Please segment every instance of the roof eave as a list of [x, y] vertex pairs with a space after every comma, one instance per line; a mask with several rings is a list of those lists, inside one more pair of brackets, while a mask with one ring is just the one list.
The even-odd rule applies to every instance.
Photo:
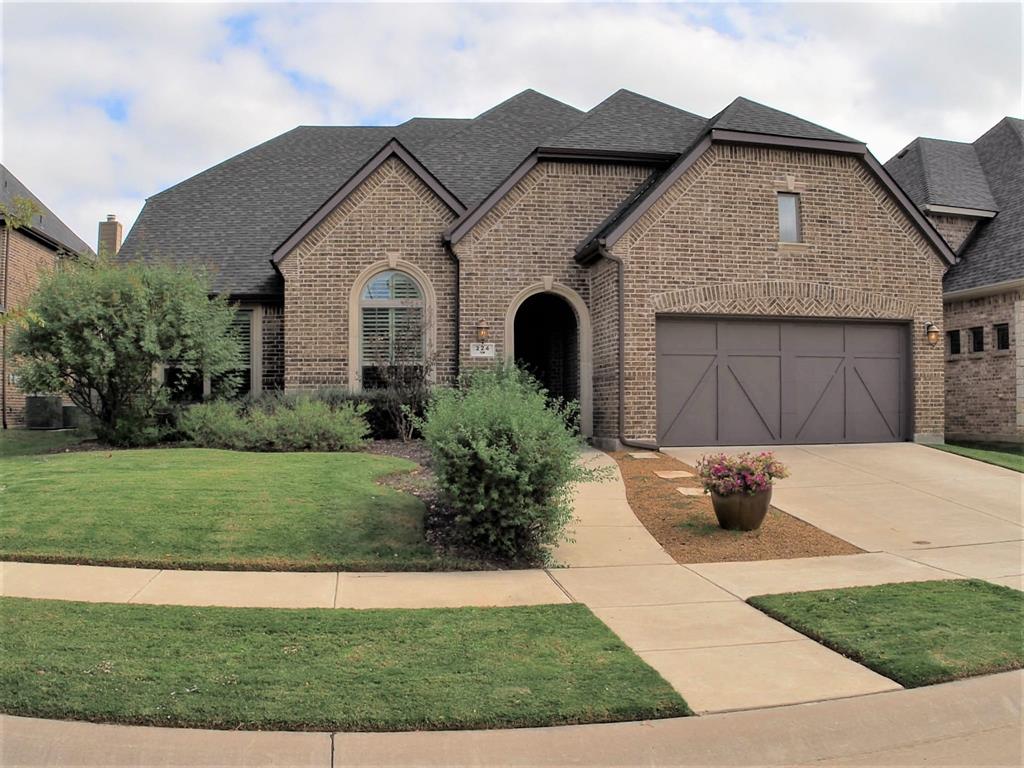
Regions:
[[994, 218], [998, 212], [997, 210], [975, 208], [936, 204], [926, 204], [921, 207], [924, 212], [940, 215], [947, 215], [958, 216], [967, 218], [986, 219]]
[[943, 292], [943, 301], [949, 301], [976, 298], [990, 295], [1004, 293], [1024, 288], [1024, 277], [1023, 277], [962, 289]]
[[[81, 257], [86, 257], [94, 254], [87, 245], [84, 250], [76, 247], [70, 246], [58, 240], [33, 226], [17, 227], [14, 229], [24, 235], [28, 236], [56, 252]], [[0, 213], [0, 222], [4, 222], [4, 217]]]

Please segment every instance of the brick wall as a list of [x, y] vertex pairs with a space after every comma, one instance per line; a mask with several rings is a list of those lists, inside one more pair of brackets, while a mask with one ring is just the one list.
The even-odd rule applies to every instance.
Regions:
[[[512, 351], [505, 348], [506, 318], [510, 307], [524, 291], [550, 284], [557, 290], [565, 287], [579, 296], [587, 309], [594, 339], [590, 349], [580, 350], [595, 367], [589, 382], [582, 381], [588, 361], [581, 361], [581, 406], [586, 410], [587, 388], [593, 385], [592, 412], [611, 436], [617, 434], [612, 419], [617, 407], [617, 390], [610, 390], [612, 359], [605, 349], [617, 332], [610, 313], [617, 313], [614, 281], [601, 269], [597, 296], [591, 294], [592, 271], [576, 264], [574, 257], [577, 245], [651, 174], [650, 168], [621, 164], [541, 161], [454, 246], [460, 262], [461, 332], [462, 367], [487, 364], [468, 357], [469, 344], [476, 340], [476, 326], [482, 319], [491, 327], [499, 361]], [[598, 343], [602, 345], [599, 366]]]
[[[848, 156], [733, 145], [714, 145], [612, 248], [626, 265], [626, 437], [642, 440], [656, 440], [655, 322], [658, 312], [781, 316], [858, 317], [913, 321], [914, 435], [933, 440], [943, 432], [943, 353], [941, 347], [929, 347], [924, 338], [924, 323], [942, 317], [941, 286], [944, 264], [859, 159]], [[800, 192], [803, 244], [779, 244], [776, 194], [780, 191]]]
[[284, 388], [284, 308], [280, 305], [264, 304], [262, 308], [262, 326], [261, 333], [262, 367], [261, 385], [263, 390], [279, 390]]
[[953, 251], [957, 251], [973, 230], [978, 220], [964, 217], [938, 214], [925, 214], [939, 232]]
[[349, 302], [354, 283], [369, 267], [394, 263], [397, 270], [410, 263], [425, 275], [436, 296], [431, 332], [436, 339], [436, 360], [438, 381], [449, 382], [454, 371], [455, 297], [455, 264], [442, 245], [441, 234], [456, 217], [401, 161], [393, 157], [381, 165], [279, 264], [285, 280], [284, 338], [285, 386], [287, 390], [312, 389], [325, 386], [349, 386], [352, 362], [349, 358]]
[[[35, 289], [43, 272], [56, 266], [56, 256], [54, 251], [21, 232], [11, 232], [10, 249], [7, 255], [9, 274], [4, 274], [3, 255], [6, 248], [7, 231], [0, 228], [0, 285], [7, 284], [7, 307], [12, 308], [23, 307]], [[16, 365], [6, 358], [6, 349], [0, 340], [0, 354], [5, 358], [6, 394], [5, 414], [9, 426], [22, 426], [24, 422], [24, 412], [25, 394], [16, 386]]]
[[464, 364], [471, 365], [475, 362], [468, 358], [468, 344], [475, 340], [476, 325], [482, 319], [490, 323], [498, 348], [498, 358], [503, 357], [506, 312], [513, 299], [524, 289], [548, 278], [577, 292], [589, 306], [590, 280], [588, 270], [577, 265], [574, 259], [575, 250], [581, 240], [617, 207], [650, 173], [649, 169], [634, 165], [563, 162], [540, 162], [454, 247], [460, 261], [462, 311], [461, 344]]
[[[946, 356], [945, 401], [945, 426], [947, 439], [1021, 440], [1024, 436], [1024, 360], [1020, 353], [1021, 336], [1024, 330], [1024, 291], [1016, 291], [988, 296], [946, 302], [944, 309], [944, 330], [961, 332], [961, 354]], [[1010, 350], [997, 351], [994, 324], [1009, 324]], [[968, 330], [974, 327], [983, 327], [984, 352], [972, 353]]]
[[590, 273], [591, 282], [590, 286], [594, 335], [593, 340], [594, 363], [593, 368], [594, 388], [594, 435], [608, 438], [617, 438], [619, 431], [619, 284], [618, 265], [613, 261], [605, 259], [592, 266]]

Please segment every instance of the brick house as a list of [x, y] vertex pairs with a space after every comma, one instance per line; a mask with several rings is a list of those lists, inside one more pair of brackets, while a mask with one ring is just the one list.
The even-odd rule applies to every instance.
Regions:
[[1006, 117], [972, 144], [918, 137], [885, 165], [958, 255], [959, 263], [948, 271], [944, 279], [945, 377], [945, 431], [947, 438], [1021, 442], [1024, 438], [1024, 237], [1024, 120]]
[[[17, 199], [31, 200], [36, 210], [30, 225], [9, 231], [6, 226], [0, 229], [0, 245], [2, 252], [0, 259], [0, 312], [6, 315], [9, 311], [23, 306], [38, 284], [40, 276], [47, 270], [55, 268], [60, 258], [69, 255], [92, 255], [91, 249], [4, 166], [0, 165], [0, 198], [5, 210], [13, 210]], [[23, 425], [25, 394], [17, 387], [17, 374], [6, 354], [7, 328], [5, 324], [0, 331], [0, 382], [0, 410], [3, 428]], [[0, 222], [5, 217], [0, 209]]]
[[250, 389], [373, 386], [375, 363], [413, 332], [417, 353], [432, 359], [438, 384], [451, 383], [460, 372], [501, 359], [518, 360], [536, 373], [552, 393], [580, 401], [582, 430], [600, 444], [658, 445], [941, 440], [943, 429], [943, 351], [925, 331], [941, 321], [943, 275], [956, 257], [934, 227], [859, 141], [743, 98], [708, 119], [625, 90], [616, 93], [586, 113], [533, 91], [526, 91], [471, 119], [416, 118], [395, 127], [298, 127], [150, 198], [122, 247], [122, 258], [169, 259], [208, 266], [216, 289], [236, 299], [249, 340]]

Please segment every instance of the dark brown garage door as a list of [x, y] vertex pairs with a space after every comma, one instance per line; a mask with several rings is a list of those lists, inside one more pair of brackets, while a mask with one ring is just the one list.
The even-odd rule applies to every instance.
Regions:
[[903, 441], [908, 433], [908, 406], [907, 331], [905, 325], [869, 323], [745, 321], [662, 317], [657, 324], [658, 433], [660, 445], [734, 445]]

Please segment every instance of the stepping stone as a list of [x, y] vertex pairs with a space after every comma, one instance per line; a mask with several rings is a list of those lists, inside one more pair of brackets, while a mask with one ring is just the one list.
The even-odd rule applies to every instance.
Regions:
[[702, 488], [686, 487], [677, 487], [676, 490], [681, 494], [687, 496], [701, 496], [705, 494]]
[[660, 458], [656, 452], [635, 452], [627, 454], [632, 458], [635, 459], [655, 459]]
[[659, 478], [669, 480], [694, 477], [694, 473], [686, 471], [655, 471], [655, 473]]

